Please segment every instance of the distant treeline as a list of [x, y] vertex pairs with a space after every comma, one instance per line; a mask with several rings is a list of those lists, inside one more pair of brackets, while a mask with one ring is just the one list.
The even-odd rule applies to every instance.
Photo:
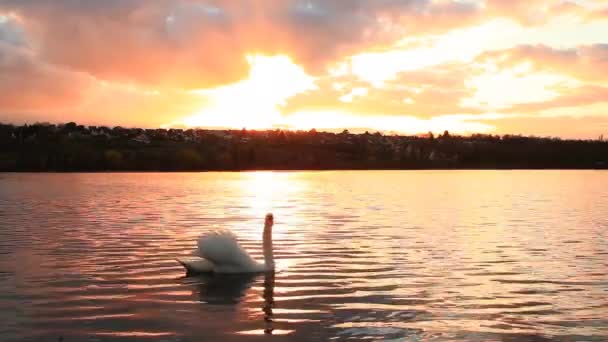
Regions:
[[378, 133], [351, 134], [347, 131], [338, 134], [325, 132], [272, 130], [264, 131], [243, 130], [155, 129], [137, 129], [85, 126], [70, 123], [62, 125], [39, 124], [18, 126], [0, 124], [0, 171], [177, 171], [232, 170], [408, 169], [461, 168], [608, 168], [608, 143], [601, 140], [566, 140], [508, 135], [503, 136], [478, 134], [466, 137], [450, 135], [447, 131], [439, 136], [389, 136]]

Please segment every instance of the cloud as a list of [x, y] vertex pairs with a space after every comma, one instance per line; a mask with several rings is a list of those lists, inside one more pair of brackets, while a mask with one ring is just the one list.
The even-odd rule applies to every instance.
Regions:
[[568, 49], [558, 49], [543, 45], [526, 45], [517, 47], [512, 49], [492, 52], [480, 56], [479, 61], [493, 61], [497, 63], [500, 68], [512, 67], [523, 62], [531, 62], [535, 69], [550, 72], [569, 75], [578, 79], [591, 82], [607, 82], [605, 74], [608, 74], [608, 44], [595, 44]]
[[0, 5], [0, 11], [10, 11], [22, 17], [33, 44], [39, 49], [40, 58], [51, 63], [90, 74], [99, 79], [190, 88], [200, 88], [233, 82], [247, 76], [248, 67], [243, 57], [246, 53], [289, 54], [299, 64], [316, 73], [323, 71], [327, 64], [371, 45], [388, 44], [407, 32], [418, 31], [418, 21], [434, 22], [433, 27], [445, 27], [476, 12], [478, 7], [472, 2], [416, 0], [380, 0], [376, 1], [356, 0], [345, 1], [337, 0], [272, 0], [261, 2], [251, 0], [221, 1], [162, 0], [158, 1], [130, 0], [86, 1], [64, 0], [5, 0]]
[[86, 93], [88, 88], [91, 84], [91, 79], [84, 74], [64, 71], [53, 66], [38, 63], [35, 58], [30, 52], [22, 48], [13, 46], [0, 40], [0, 107], [3, 111], [12, 112], [36, 110], [59, 110], [76, 105], [82, 100], [82, 95]]
[[536, 113], [563, 108], [567, 108], [569, 112], [561, 111], [555, 115], [578, 116], [585, 116], [587, 112], [578, 110], [577, 107], [581, 107], [598, 104], [606, 104], [605, 109], [608, 110], [608, 87], [590, 86], [585, 86], [572, 89], [555, 98], [548, 101], [520, 104], [509, 108], [508, 112], [515, 113]]
[[0, 12], [0, 42], [10, 45], [15, 46], [23, 46], [26, 44], [25, 35], [18, 21], [15, 17], [7, 15], [2, 15]]
[[18, 19], [8, 16], [0, 16], [0, 83], [0, 122], [12, 122], [19, 123], [39, 121], [63, 122], [70, 121], [81, 121], [84, 116], [88, 123], [156, 127], [178, 115], [186, 115], [204, 105], [204, 101], [196, 96], [177, 90], [168, 90], [161, 93], [157, 91], [126, 84], [102, 81], [86, 73], [40, 60]]
[[22, 18], [32, 44], [36, 47], [40, 59], [49, 63], [90, 74], [97, 78], [106, 80], [187, 87], [192, 86], [205, 86], [237, 80], [248, 69], [242, 57], [243, 49], [239, 44], [238, 36], [232, 34], [229, 18], [223, 18], [214, 10], [190, 2], [182, 1], [174, 5], [168, 1], [73, 1], [69, 0], [47, 1], [8, 1], [0, 3], [4, 9], [15, 13]]
[[500, 110], [505, 113], [528, 117], [551, 116], [597, 116], [597, 112], [592, 112], [576, 109], [596, 105], [603, 106], [608, 109], [608, 81], [605, 76], [608, 71], [608, 44], [594, 44], [565, 49], [558, 49], [543, 45], [523, 45], [509, 49], [484, 53], [476, 59], [475, 64], [479, 70], [471, 82], [477, 90], [476, 96], [465, 101], [485, 104]]
[[[318, 90], [296, 95], [290, 99], [282, 110], [286, 113], [317, 110], [354, 112], [359, 114], [371, 116], [375, 115], [394, 116], [405, 115], [428, 119], [434, 116], [462, 113], [481, 113], [479, 109], [471, 107], [465, 108], [460, 105], [461, 98], [473, 95], [473, 90], [467, 88], [465, 83], [472, 70], [466, 63], [446, 63], [418, 70], [398, 73], [393, 79], [389, 80], [378, 86], [366, 81], [361, 80], [353, 75], [347, 75], [336, 77], [328, 77], [318, 80]], [[350, 96], [353, 92], [365, 94], [358, 96]], [[344, 97], [348, 97], [349, 101], [343, 101]]]
[[[284, 112], [289, 113], [318, 110], [355, 112], [361, 115], [380, 115], [391, 116], [408, 115], [423, 118], [464, 113], [476, 115], [489, 111], [511, 114], [539, 115], [540, 111], [555, 108], [581, 106], [608, 101], [606, 77], [608, 70], [607, 45], [596, 44], [570, 49], [556, 49], [546, 46], [534, 46], [526, 45], [513, 48], [483, 53], [472, 61], [450, 62], [428, 66], [418, 70], [396, 71], [392, 77], [377, 85], [370, 81], [363, 80], [349, 72], [333, 77], [327, 77], [319, 80], [319, 90], [297, 95], [289, 100]], [[351, 96], [352, 92], [365, 89], [365, 96]], [[350, 101], [339, 101], [346, 98]]]
[[600, 9], [592, 12], [590, 15], [591, 18], [600, 19], [604, 19], [608, 18], [608, 5], [606, 8]]
[[585, 19], [593, 10], [574, 1], [536, 0], [511, 0], [507, 1], [499, 0], [491, 0], [486, 3], [488, 14], [495, 16], [508, 17], [516, 20], [525, 25], [543, 25], [559, 16], [573, 16]]
[[405, 0], [378, 0], [374, 1], [360, 0], [345, 1], [335, 0], [317, 0], [313, 1], [288, 1], [287, 15], [282, 15], [278, 21], [278, 29], [285, 28], [289, 33], [291, 46], [295, 48], [297, 61], [313, 66], [340, 59], [365, 49], [386, 46], [405, 36], [412, 36], [422, 33], [443, 32], [465, 22], [477, 13], [478, 9], [474, 2], [453, 1]]
[[27, 39], [26, 33], [19, 18], [12, 15], [0, 15], [0, 107], [4, 113], [15, 113], [31, 111], [56, 111], [76, 106], [82, 101], [85, 94], [93, 82], [92, 78], [85, 74], [63, 69], [50, 64], [39, 61], [35, 53], [31, 48]]
[[156, 1], [134, 0], [83, 1], [67, 0], [5, 0], [0, 3], [0, 11], [9, 11], [21, 17], [29, 36], [30, 44], [37, 49], [38, 56], [42, 61], [89, 74], [98, 79], [127, 83], [131, 82], [159, 87], [204, 88], [236, 82], [248, 76], [248, 66], [243, 56], [249, 53], [274, 54], [287, 54], [311, 74], [323, 74], [327, 66], [349, 56], [369, 49], [389, 46], [405, 38], [442, 34], [453, 29], [486, 21], [499, 16], [517, 16], [532, 9], [547, 7], [549, 2], [537, 0], [521, 1], [481, 1], [431, 0], [270, 0], [262, 2], [250, 0], [162, 0]]
[[[348, 71], [338, 72], [335, 76], [323, 78], [318, 81], [319, 88], [315, 91], [297, 95], [289, 100], [284, 112], [300, 116], [304, 113], [322, 112], [327, 113], [356, 113], [359, 117], [408, 118], [414, 117], [429, 120], [441, 117], [457, 120], [462, 128], [463, 121], [470, 125], [486, 123], [489, 112], [494, 120], [510, 117], [589, 116], [597, 116], [597, 111], [575, 110], [580, 106], [600, 105], [608, 101], [608, 88], [599, 84], [605, 83], [606, 45], [595, 44], [569, 49], [557, 49], [545, 46], [533, 46], [529, 45], [483, 53], [472, 61], [451, 62], [433, 65], [421, 69], [399, 72], [379, 85], [359, 78]], [[361, 96], [351, 96], [356, 93], [365, 93]], [[464, 114], [467, 120], [461, 120]], [[346, 97], [348, 101], [340, 101]]]

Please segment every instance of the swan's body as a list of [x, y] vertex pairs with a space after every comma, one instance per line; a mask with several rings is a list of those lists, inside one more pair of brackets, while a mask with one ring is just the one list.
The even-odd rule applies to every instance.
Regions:
[[250, 273], [265, 272], [274, 270], [274, 264], [272, 240], [272, 234], [273, 218], [272, 214], [267, 214], [265, 221], [263, 239], [264, 262], [260, 263], [253, 259], [239, 243], [235, 235], [226, 230], [215, 231], [201, 236], [198, 240], [197, 256], [191, 258], [177, 259], [186, 269], [190, 273]]

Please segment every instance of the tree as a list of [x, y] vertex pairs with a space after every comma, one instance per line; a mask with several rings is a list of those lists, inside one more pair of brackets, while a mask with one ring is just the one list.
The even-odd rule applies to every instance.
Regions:
[[71, 132], [76, 130], [78, 126], [75, 122], [70, 122], [66, 124], [64, 126], [67, 131]]

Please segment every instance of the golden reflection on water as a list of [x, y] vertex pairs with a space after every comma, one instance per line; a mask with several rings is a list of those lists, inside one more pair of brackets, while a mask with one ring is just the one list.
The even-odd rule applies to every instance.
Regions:
[[261, 172], [253, 172], [240, 175], [238, 190], [240, 191], [239, 197], [243, 199], [242, 204], [245, 208], [244, 214], [257, 218], [262, 217], [266, 213], [271, 212], [275, 213], [276, 219], [276, 225], [273, 231], [273, 238], [278, 239], [285, 238], [289, 233], [289, 227], [303, 223], [297, 216], [289, 215], [294, 212], [293, 199], [300, 198], [307, 190], [307, 183], [299, 181], [295, 173]]

